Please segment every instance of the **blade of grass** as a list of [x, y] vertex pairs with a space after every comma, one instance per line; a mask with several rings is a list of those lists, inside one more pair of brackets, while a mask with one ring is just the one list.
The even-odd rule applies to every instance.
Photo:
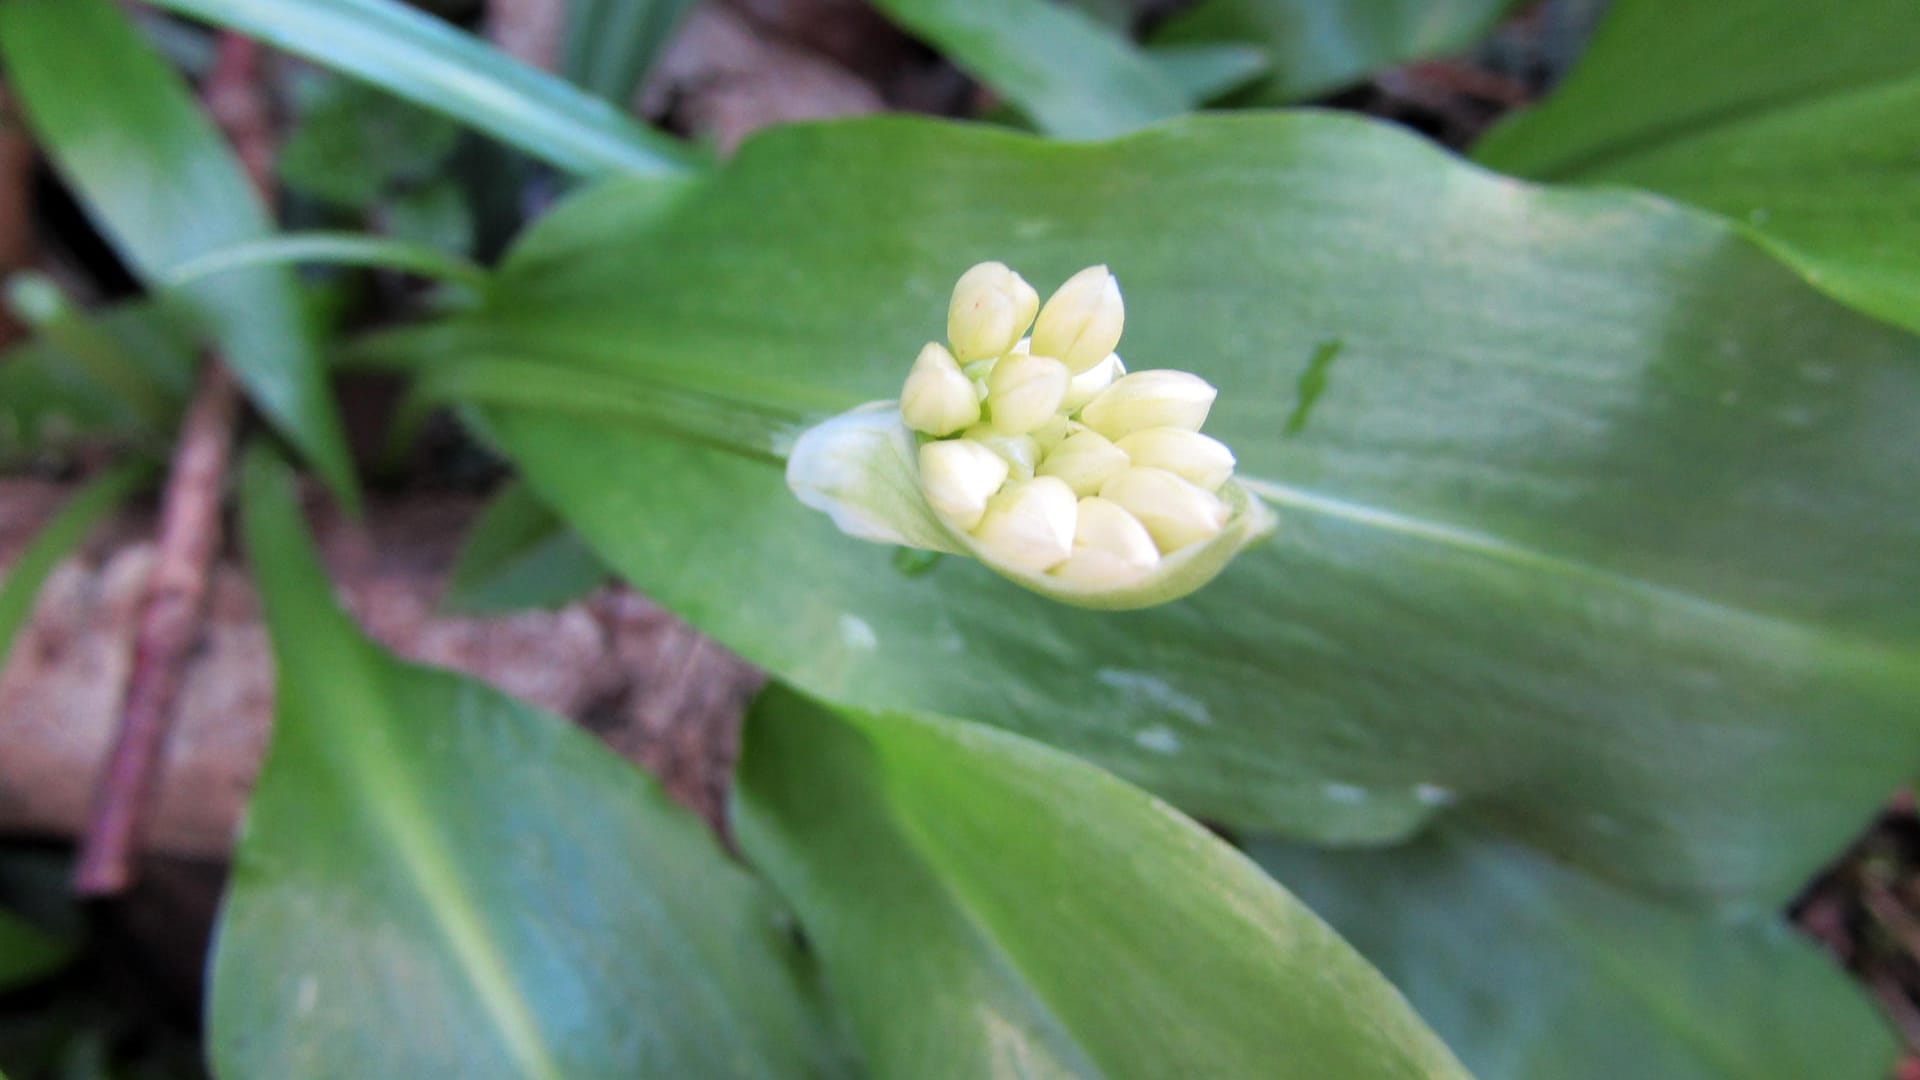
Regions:
[[438, 19], [389, 0], [156, 0], [156, 6], [240, 32], [459, 120], [569, 172], [584, 176], [623, 172], [668, 173], [688, 171], [698, 163], [698, 155], [677, 140], [636, 123], [620, 111], [556, 77], [520, 63]]

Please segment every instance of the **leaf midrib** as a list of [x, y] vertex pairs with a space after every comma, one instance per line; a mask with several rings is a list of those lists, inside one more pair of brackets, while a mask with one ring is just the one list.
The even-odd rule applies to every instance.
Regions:
[[1654, 604], [1672, 607], [1762, 634], [1789, 635], [1803, 640], [1803, 644], [1830, 653], [1845, 653], [1873, 666], [1900, 667], [1914, 664], [1918, 658], [1908, 651], [1838, 633], [1828, 628], [1809, 626], [1789, 618], [1747, 609], [1591, 564], [1546, 553], [1497, 536], [1299, 488], [1276, 481], [1242, 474], [1236, 479], [1261, 498], [1282, 507], [1312, 513], [1493, 560], [1515, 568], [1588, 583], [1614, 591], [1642, 596]]

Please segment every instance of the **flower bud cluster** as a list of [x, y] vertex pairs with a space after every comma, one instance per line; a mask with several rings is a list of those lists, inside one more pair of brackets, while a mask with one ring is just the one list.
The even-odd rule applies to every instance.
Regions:
[[1200, 431], [1217, 393], [1196, 375], [1174, 369], [1128, 373], [1115, 351], [1125, 314], [1117, 282], [1103, 265], [1076, 273], [1042, 306], [1034, 289], [1003, 263], [987, 262], [969, 269], [957, 282], [948, 311], [947, 343], [924, 346], [901, 392], [900, 413], [907, 426], [920, 434], [919, 480], [928, 504], [952, 528], [969, 535], [981, 553], [1016, 569], [1094, 588], [1119, 587], [1144, 579], [1166, 556], [1219, 535], [1232, 514], [1220, 491], [1236, 467], [1231, 450]]

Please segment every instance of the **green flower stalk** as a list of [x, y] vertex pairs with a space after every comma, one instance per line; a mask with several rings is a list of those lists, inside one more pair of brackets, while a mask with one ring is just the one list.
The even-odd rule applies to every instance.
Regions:
[[988, 262], [969, 269], [955, 285], [948, 311], [947, 344], [928, 343], [913, 364], [897, 402], [874, 402], [811, 428], [796, 442], [788, 464], [788, 483], [803, 503], [825, 511], [852, 537], [976, 557], [998, 573], [1051, 598], [1088, 608], [1141, 608], [1185, 596], [1214, 578], [1238, 552], [1272, 533], [1273, 513], [1233, 479], [1235, 457], [1227, 446], [1201, 432], [1218, 391], [1195, 374], [1174, 370], [1129, 371], [1115, 352], [1126, 317], [1117, 279], [1102, 265], [1075, 274], [1042, 305], [1024, 278], [1002, 263]]

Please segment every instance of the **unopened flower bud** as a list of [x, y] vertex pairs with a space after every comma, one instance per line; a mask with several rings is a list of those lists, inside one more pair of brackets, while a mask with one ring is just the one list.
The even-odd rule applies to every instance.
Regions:
[[1046, 356], [1011, 354], [997, 362], [988, 377], [988, 405], [992, 426], [1006, 434], [1025, 434], [1038, 428], [1057, 414], [1070, 382], [1070, 374], [1063, 362]]
[[1070, 436], [1086, 429], [1084, 425], [1072, 420], [1063, 412], [1056, 414], [1045, 423], [1030, 433], [1042, 456], [1052, 452]]
[[1066, 439], [1041, 462], [1038, 471], [1039, 475], [1058, 477], [1066, 482], [1079, 497], [1095, 495], [1107, 480], [1130, 466], [1129, 456], [1104, 436], [1093, 430], [1084, 430]]
[[1209, 383], [1188, 372], [1173, 370], [1150, 370], [1124, 375], [1081, 409], [1080, 421], [1116, 441], [1136, 431], [1157, 427], [1170, 427], [1198, 431], [1204, 423], [1217, 392]]
[[1116, 444], [1136, 466], [1165, 469], [1208, 491], [1215, 491], [1232, 475], [1236, 462], [1233, 452], [1221, 442], [1201, 433], [1180, 428], [1156, 427], [1139, 430], [1120, 439]]
[[948, 338], [956, 357], [963, 362], [1000, 356], [1010, 351], [1033, 323], [1039, 304], [1037, 292], [1015, 272], [1001, 262], [984, 262], [973, 267], [960, 277], [951, 296], [948, 318]]
[[1170, 553], [1217, 535], [1229, 518], [1229, 508], [1219, 497], [1164, 469], [1133, 467], [1109, 480], [1101, 489], [1100, 496], [1114, 502], [1140, 520], [1162, 553]]
[[1087, 370], [1074, 376], [1061, 407], [1068, 412], [1078, 411], [1126, 372], [1123, 362], [1117, 354], [1109, 354], [1106, 358]]
[[1080, 499], [1072, 555], [1052, 571], [1055, 576], [1083, 585], [1111, 588], [1136, 581], [1159, 562], [1160, 555], [1149, 533], [1141, 522], [1116, 503], [1097, 496]]
[[1011, 477], [1018, 479], [1028, 479], [1034, 475], [1041, 456], [1037, 442], [1031, 435], [1007, 435], [1000, 432], [989, 424], [981, 423], [967, 429], [962, 433], [962, 437], [980, 443], [1000, 456], [1008, 463]]
[[1122, 334], [1125, 307], [1116, 281], [1105, 265], [1087, 268], [1072, 276], [1052, 295], [1041, 309], [1033, 330], [1032, 350], [1039, 354], [1059, 357], [1076, 373], [1089, 370], [1112, 353]]
[[1006, 461], [987, 447], [968, 439], [927, 442], [919, 448], [919, 472], [921, 487], [929, 505], [953, 527], [966, 532], [978, 525], [986, 511], [989, 500], [1007, 480], [1009, 467]]
[[1039, 574], [1066, 560], [1071, 553], [1077, 518], [1077, 498], [1064, 482], [1049, 476], [1014, 482], [989, 500], [985, 513], [973, 534], [979, 546], [995, 560], [1010, 566]]
[[976, 422], [980, 415], [980, 400], [975, 388], [946, 348], [936, 343], [929, 343], [921, 350], [902, 389], [900, 405], [901, 417], [910, 428], [934, 436], [950, 435]]

